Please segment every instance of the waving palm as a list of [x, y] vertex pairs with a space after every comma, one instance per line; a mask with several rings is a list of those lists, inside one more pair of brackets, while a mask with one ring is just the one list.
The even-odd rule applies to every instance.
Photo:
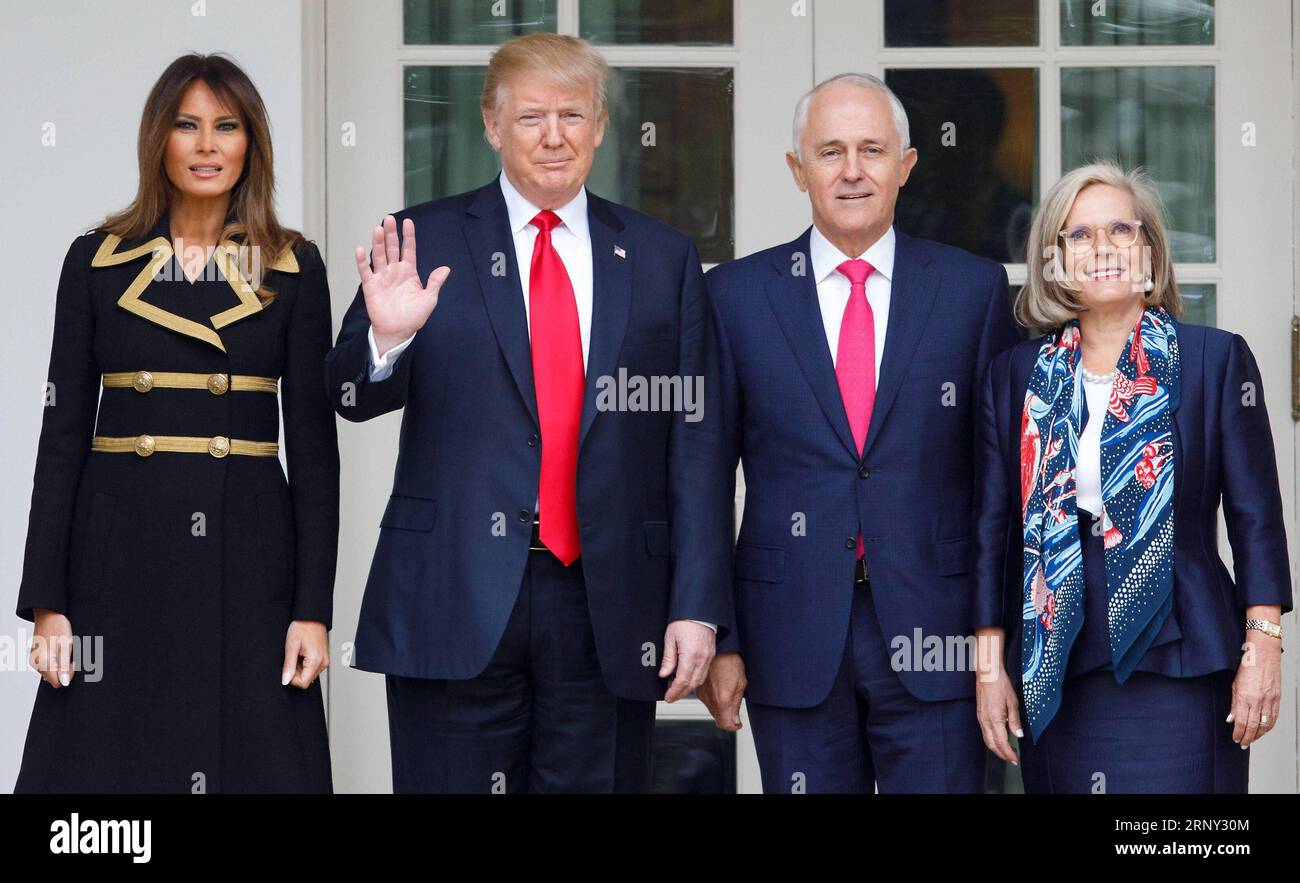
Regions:
[[364, 248], [356, 248], [356, 261], [368, 315], [377, 340], [388, 338], [400, 341], [421, 329], [438, 302], [439, 291], [450, 273], [450, 267], [442, 266], [431, 271], [425, 286], [421, 285], [417, 270], [415, 226], [411, 219], [404, 219], [400, 247], [394, 217], [388, 214], [381, 225], [373, 230], [371, 258], [367, 260]]

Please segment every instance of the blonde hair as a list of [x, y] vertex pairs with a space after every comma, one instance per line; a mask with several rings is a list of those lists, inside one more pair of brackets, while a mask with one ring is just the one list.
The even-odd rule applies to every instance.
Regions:
[[607, 107], [606, 83], [608, 67], [603, 57], [586, 41], [574, 36], [542, 33], [517, 38], [504, 43], [493, 53], [488, 66], [481, 98], [481, 107], [484, 113], [495, 113], [500, 107], [506, 82], [522, 74], [529, 74], [546, 78], [565, 86], [591, 85], [595, 116], [598, 121], [605, 115]]
[[1163, 307], [1176, 317], [1182, 314], [1182, 302], [1174, 276], [1161, 198], [1141, 167], [1128, 172], [1112, 161], [1099, 161], [1067, 171], [1050, 189], [1035, 212], [1027, 243], [1028, 278], [1015, 301], [1015, 315], [1018, 322], [1038, 335], [1056, 330], [1086, 309], [1073, 295], [1078, 290], [1071, 285], [1060, 262], [1061, 242], [1059, 235], [1079, 193], [1089, 186], [1101, 184], [1124, 190], [1131, 195], [1142, 235], [1151, 253], [1152, 289], [1144, 293], [1144, 305]]

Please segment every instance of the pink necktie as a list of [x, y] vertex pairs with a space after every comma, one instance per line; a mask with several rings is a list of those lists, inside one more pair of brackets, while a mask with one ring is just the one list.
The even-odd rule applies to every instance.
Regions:
[[[836, 376], [858, 454], [862, 455], [873, 408], [876, 384], [875, 371], [875, 341], [874, 316], [866, 295], [866, 279], [875, 270], [866, 260], [855, 259], [842, 262], [836, 269], [850, 280], [851, 290], [840, 327], [836, 363]], [[860, 531], [857, 544], [859, 558], [863, 558], [863, 543]]]

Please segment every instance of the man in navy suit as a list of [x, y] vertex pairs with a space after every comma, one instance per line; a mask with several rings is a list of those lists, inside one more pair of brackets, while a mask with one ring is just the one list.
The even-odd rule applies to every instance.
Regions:
[[766, 792], [971, 792], [981, 789], [986, 758], [973, 701], [975, 664], [969, 634], [974, 385], [991, 357], [1017, 342], [1004, 269], [994, 262], [893, 230], [895, 201], [916, 160], [902, 106], [879, 78], [844, 74], [821, 84], [802, 99], [795, 110], [795, 149], [786, 156], [797, 186], [809, 195], [815, 225], [795, 240], [714, 269], [707, 276], [717, 339], [725, 464], [744, 463], [745, 506], [734, 558], [736, 629], [724, 637], [701, 695], [723, 729], [738, 729], [741, 696], [745, 694]]
[[615, 378], [676, 379], [679, 389], [707, 387], [705, 350], [711, 341], [703, 273], [693, 242], [660, 222], [586, 192], [585, 181], [606, 123], [604, 61], [589, 45], [573, 37], [538, 35], [507, 42], [491, 58], [482, 99], [486, 137], [501, 156], [502, 176], [476, 191], [406, 209], [375, 229], [370, 260], [357, 248], [361, 285], [327, 361], [327, 381], [339, 415], [357, 422], [404, 407], [398, 463], [363, 600], [356, 640], [356, 667], [386, 673], [394, 788], [399, 792], [602, 792], [647, 790], [656, 699], [673, 701], [701, 684], [714, 652], [715, 630], [725, 636], [732, 618], [728, 591], [730, 499], [714, 456], [713, 417], [696, 397], [679, 394], [649, 410], [614, 392]]

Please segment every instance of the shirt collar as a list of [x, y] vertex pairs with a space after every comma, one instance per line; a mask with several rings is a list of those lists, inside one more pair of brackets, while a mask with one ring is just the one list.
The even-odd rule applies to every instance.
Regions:
[[[841, 262], [852, 258], [845, 255], [823, 235], [814, 224], [810, 240], [810, 256], [815, 282], [819, 284], [836, 271]], [[892, 224], [882, 236], [857, 258], [868, 261], [876, 272], [887, 280], [892, 280], [895, 253], [896, 237]]]
[[[513, 185], [503, 170], [499, 177], [500, 185], [506, 203], [512, 235], [517, 234], [530, 224], [541, 210], [524, 197]], [[584, 185], [572, 200], [554, 211], [566, 228], [581, 241], [586, 241], [588, 237], [587, 193]]]

